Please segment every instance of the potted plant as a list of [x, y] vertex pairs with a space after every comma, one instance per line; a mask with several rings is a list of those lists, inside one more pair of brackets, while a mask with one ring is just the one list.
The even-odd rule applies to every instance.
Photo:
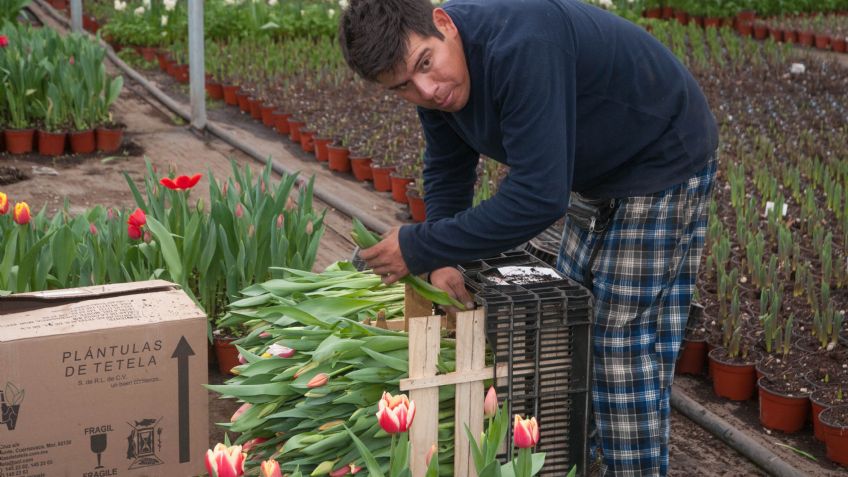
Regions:
[[702, 374], [707, 358], [706, 330], [703, 323], [704, 315], [704, 306], [694, 302], [690, 306], [690, 310], [683, 342], [675, 366], [675, 374]]
[[349, 158], [350, 154], [350, 150], [348, 146], [349, 140], [345, 136], [341, 136], [337, 141], [327, 146], [328, 158], [328, 165], [330, 170], [341, 172], [351, 172], [351, 164]]
[[33, 59], [31, 53], [25, 56], [19, 45], [5, 47], [9, 50], [4, 57], [5, 80], [2, 85], [7, 107], [7, 127], [4, 133], [7, 151], [12, 154], [23, 154], [30, 153], [33, 148], [34, 132], [32, 118], [33, 99], [40, 97], [40, 86], [47, 71], [38, 64], [41, 58]]
[[845, 393], [844, 385], [838, 385], [830, 387], [824, 387], [817, 389], [811, 393], [810, 398], [812, 409], [812, 416], [814, 432], [814, 437], [821, 442], [825, 442], [826, 438], [826, 431], [824, 426], [820, 420], [821, 413], [826, 409], [836, 406], [848, 404], [848, 397]]
[[424, 198], [425, 191], [424, 190], [423, 174], [420, 171], [414, 182], [408, 184], [406, 193], [411, 215], [413, 221], [418, 223], [426, 221], [426, 210]]
[[390, 192], [392, 188], [390, 175], [395, 171], [395, 166], [388, 160], [390, 152], [387, 152], [382, 161], [374, 161], [373, 157], [371, 166], [374, 189], [379, 192]]
[[39, 154], [47, 156], [58, 156], [64, 153], [67, 134], [68, 113], [66, 101], [59, 86], [54, 82], [50, 82], [47, 88], [46, 100], [42, 102], [44, 119], [43, 126], [38, 132], [38, 148]]
[[841, 405], [832, 407], [822, 412], [819, 417], [822, 425], [825, 431], [825, 439], [828, 458], [837, 463], [844, 466], [848, 466], [848, 405]]
[[213, 340], [213, 347], [219, 370], [223, 374], [233, 374], [230, 370], [240, 364], [239, 353], [233, 342], [246, 335], [246, 330], [241, 326], [235, 326], [223, 327], [219, 326], [212, 332]]
[[113, 78], [107, 75], [104, 68], [101, 72], [101, 77], [104, 81], [102, 91], [97, 95], [96, 102], [97, 114], [99, 118], [96, 130], [96, 146], [99, 151], [109, 153], [117, 151], [121, 145], [125, 126], [114, 122], [110, 110], [111, 107], [117, 99], [123, 86], [123, 78], [119, 76]]

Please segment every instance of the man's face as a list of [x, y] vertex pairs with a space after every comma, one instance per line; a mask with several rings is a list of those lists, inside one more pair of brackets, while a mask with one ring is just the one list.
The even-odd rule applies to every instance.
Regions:
[[470, 80], [460, 37], [458, 31], [449, 16], [442, 9], [436, 9], [433, 14], [436, 26], [445, 38], [441, 40], [435, 37], [425, 38], [413, 33], [408, 40], [408, 55], [404, 63], [398, 66], [395, 71], [378, 76], [378, 81], [385, 87], [411, 103], [421, 107], [449, 112], [456, 112], [462, 109], [468, 101], [470, 90]]

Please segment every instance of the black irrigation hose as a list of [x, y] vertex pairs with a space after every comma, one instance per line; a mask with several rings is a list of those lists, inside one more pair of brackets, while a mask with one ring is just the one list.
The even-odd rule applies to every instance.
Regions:
[[[740, 430], [731, 425], [696, 402], [682, 391], [675, 389], [672, 393], [670, 405], [703, 428], [722, 440], [730, 447], [746, 457], [764, 470], [777, 477], [800, 477], [805, 475]], [[109, 58], [128, 76], [138, 83], [164, 105], [187, 121], [191, 119], [189, 113], [185, 111], [183, 106], [167, 95], [120, 59], [109, 46], [104, 44]], [[339, 200], [316, 185], [314, 191], [315, 196], [348, 216], [358, 218], [370, 229], [381, 234], [391, 228], [386, 224], [373, 218], [365, 211]], [[267, 157], [228, 133], [224, 129], [209, 121], [206, 128], [209, 132], [263, 164], [267, 161]], [[33, 0], [55, 20], [68, 28], [70, 22], [58, 14], [42, 0]], [[279, 174], [289, 174], [293, 173], [272, 159], [272, 169]]]
[[[183, 106], [166, 94], [119, 58], [112, 48], [101, 40], [109, 58], [124, 74], [140, 85], [169, 109], [187, 121], [191, 121], [190, 113], [185, 110]], [[313, 190], [314, 196], [348, 216], [359, 218], [364, 225], [376, 233], [381, 234], [392, 228], [388, 224], [370, 216], [368, 211], [352, 206], [330, 191], [316, 183]], [[272, 163], [272, 170], [278, 174], [294, 174], [289, 170], [269, 156], [261, 153], [251, 146], [241, 141], [213, 122], [208, 121], [205, 129], [215, 136], [237, 149], [250, 156], [259, 163], [264, 164], [270, 159]], [[59, 14], [42, 0], [35, 0], [41, 9], [66, 28], [70, 29], [70, 21]]]

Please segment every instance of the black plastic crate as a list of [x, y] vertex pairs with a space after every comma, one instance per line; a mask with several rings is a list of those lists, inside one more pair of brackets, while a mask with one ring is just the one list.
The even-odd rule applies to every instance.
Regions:
[[[563, 277], [546, 282], [517, 285], [496, 284], [491, 278], [501, 266], [530, 266], [542, 269], [552, 269], [548, 265], [525, 251], [505, 253], [497, 257], [468, 263], [460, 267], [465, 277], [467, 287], [474, 292], [479, 305], [485, 307], [487, 338], [497, 364], [507, 364], [509, 376], [496, 385], [499, 397], [508, 399], [510, 415], [535, 416], [540, 425], [541, 439], [537, 450], [546, 453], [545, 465], [540, 476], [564, 476], [576, 464], [579, 475], [585, 475], [588, 455], [588, 423], [591, 407], [591, 348], [590, 343], [593, 308], [592, 296], [585, 288]], [[511, 436], [506, 449], [511, 448]]]

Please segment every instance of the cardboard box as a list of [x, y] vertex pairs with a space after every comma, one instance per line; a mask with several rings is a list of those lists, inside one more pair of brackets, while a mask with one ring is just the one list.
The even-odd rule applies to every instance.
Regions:
[[150, 476], [185, 477], [204, 473], [204, 456], [208, 443], [208, 434], [207, 361], [206, 319], [204, 313], [174, 283], [153, 281], [19, 294], [0, 298], [0, 404], [0, 477], [68, 476], [73, 477]]

